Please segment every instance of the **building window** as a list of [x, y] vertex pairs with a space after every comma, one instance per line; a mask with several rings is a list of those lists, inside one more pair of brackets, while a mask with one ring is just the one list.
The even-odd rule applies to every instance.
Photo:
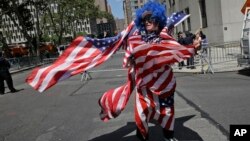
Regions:
[[185, 22], [182, 22], [182, 31], [186, 31], [186, 29]]
[[175, 5], [175, 0], [169, 0], [169, 5], [170, 7], [174, 7]]
[[199, 0], [200, 8], [202, 22], [202, 26], [203, 28], [207, 27], [207, 18], [206, 9], [206, 5], [205, 0]]
[[[187, 18], [187, 30], [190, 31], [191, 31], [191, 22], [190, 18], [191, 17]], [[185, 11], [185, 12], [188, 16], [190, 13], [189, 8], [186, 8]]]

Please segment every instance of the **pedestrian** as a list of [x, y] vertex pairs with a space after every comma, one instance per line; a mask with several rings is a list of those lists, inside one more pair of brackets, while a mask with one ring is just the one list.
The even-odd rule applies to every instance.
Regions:
[[[148, 128], [148, 122], [154, 119], [161, 125], [165, 141], [175, 141], [174, 134], [174, 94], [176, 86], [176, 81], [171, 67], [171, 63], [167, 63], [170, 58], [172, 57], [170, 52], [164, 54], [164, 51], [168, 51], [169, 47], [173, 49], [172, 47], [178, 48], [182, 46], [177, 42], [169, 35], [165, 27], [166, 22], [165, 8], [160, 4], [156, 2], [147, 2], [141, 9], [137, 10], [135, 22], [138, 32], [136, 33], [128, 39], [128, 43], [127, 52], [130, 52], [128, 56], [127, 66], [133, 68], [135, 71], [135, 76], [134, 81], [136, 84], [136, 90], [135, 117], [136, 127], [137, 125], [136, 134], [137, 138], [141, 141], [146, 141], [149, 139]], [[136, 46], [135, 39], [139, 40], [139, 45]], [[183, 58], [179, 60], [183, 62], [184, 55], [180, 57]], [[145, 56], [149, 57], [144, 60]], [[159, 53], [158, 55], [154, 55], [155, 53]], [[140, 50], [140, 51], [136, 52], [136, 50]], [[141, 45], [141, 50], [139, 48]], [[142, 48], [143, 45], [145, 49]], [[191, 53], [187, 55], [191, 55]], [[161, 63], [159, 62], [164, 61]], [[139, 67], [144, 66], [146, 67]]]
[[[179, 31], [177, 36], [178, 40], [177, 39], [178, 43], [182, 44], [180, 45], [185, 45], [184, 34], [184, 33], [180, 31], [180, 33]], [[184, 61], [182, 61], [179, 63], [178, 64], [179, 69], [183, 69], [181, 68], [185, 65]]]
[[12, 77], [9, 71], [10, 65], [8, 61], [4, 58], [2, 52], [0, 52], [0, 93], [2, 96], [5, 92], [4, 81], [6, 81], [9, 89], [11, 93], [17, 92], [18, 91], [14, 88], [13, 83]]
[[[128, 68], [127, 82], [122, 86], [106, 91], [99, 100], [99, 104], [101, 108], [100, 117], [103, 121], [106, 121], [117, 117], [124, 110], [134, 89], [135, 91], [135, 106], [134, 110], [136, 127], [137, 127], [136, 135], [140, 141], [147, 141], [149, 138], [149, 130], [148, 123], [154, 119], [161, 125], [165, 141], [172, 141], [176, 140], [174, 137], [174, 94], [176, 86], [176, 80], [171, 65], [177, 62], [181, 62], [191, 56], [194, 52], [194, 48], [189, 48], [180, 44], [170, 35], [173, 27], [182, 21], [185, 16], [177, 13], [172, 14], [172, 20], [167, 21], [165, 6], [155, 1], [148, 1], [144, 6], [136, 11], [136, 19], [122, 32], [115, 37], [100, 39], [93, 39], [81, 37], [77, 38], [57, 61], [53, 64], [45, 69], [35, 69], [25, 81], [37, 90], [42, 92], [54, 85], [61, 80], [79, 73], [99, 65], [111, 57], [118, 48], [124, 45], [126, 49], [125, 56], [123, 60], [123, 66]], [[58, 67], [59, 65], [64, 66], [65, 61], [66, 62], [67, 67]]]
[[[185, 37], [186, 36], [184, 40], [185, 40], [185, 45], [192, 46], [194, 47], [195, 50], [194, 43], [193, 45], [194, 41], [194, 40], [196, 36], [192, 33], [188, 31], [186, 31], [185, 33]], [[191, 57], [187, 59], [187, 68], [195, 69], [196, 67], [194, 65], [194, 55], [191, 56]]]
[[195, 55], [198, 55], [198, 51], [202, 50], [201, 49], [201, 41], [202, 43], [201, 35], [201, 31], [199, 31], [195, 33], [195, 38], [193, 40], [193, 44], [195, 48]]

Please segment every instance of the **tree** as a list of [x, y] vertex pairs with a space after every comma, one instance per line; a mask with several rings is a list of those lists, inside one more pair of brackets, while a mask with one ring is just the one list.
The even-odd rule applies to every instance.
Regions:
[[[53, 36], [53, 40], [58, 41], [57, 45], [62, 43], [63, 34], [68, 34], [74, 33], [75, 36], [78, 31], [77, 28], [77, 23], [82, 22], [87, 19], [92, 18], [100, 17], [102, 15], [98, 8], [94, 5], [95, 0], [35, 0], [22, 0], [22, 2], [15, 0], [1, 0], [0, 5], [0, 15], [7, 15], [18, 29], [22, 32], [27, 41], [28, 47], [30, 47], [30, 53], [34, 54], [35, 53], [39, 54], [39, 48], [38, 50], [39, 43], [42, 39], [43, 34], [48, 35], [55, 34], [51, 36]], [[35, 31], [37, 37], [33, 38], [27, 33], [32, 30]], [[52, 5], [56, 7], [56, 11], [51, 11], [55, 9], [51, 9]], [[32, 11], [27, 7], [31, 6], [34, 11]], [[56, 34], [57, 38], [54, 37]]]
[[97, 17], [99, 14], [99, 9], [94, 4], [95, 1], [93, 0], [49, 0], [46, 2], [50, 5], [54, 5], [56, 7], [56, 11], [52, 11], [48, 6], [46, 15], [44, 15], [43, 19], [43, 23], [49, 23], [50, 27], [46, 27], [44, 28], [48, 28], [44, 30], [49, 30], [53, 29], [53, 31], [58, 37], [58, 44], [62, 43], [63, 34], [65, 34], [70, 33], [68, 34], [74, 33], [75, 36], [78, 31], [77, 30], [77, 23], [83, 22], [85, 20], [90, 18]]
[[40, 42], [42, 39], [42, 33], [40, 29], [41, 29], [40, 26], [40, 15], [42, 15], [45, 11], [48, 5], [47, 4], [45, 0], [29, 0], [29, 4], [33, 6], [35, 9], [35, 11], [34, 15], [36, 18], [37, 19], [35, 23], [34, 22], [36, 29], [35, 27], [36, 33], [35, 31], [36, 35], [34, 39], [33, 37], [33, 44], [35, 48], [35, 50], [38, 56], [39, 54], [40, 56], [40, 51], [39, 46], [40, 48]]
[[[32, 47], [32, 38], [28, 33], [29, 30], [30, 32], [33, 28], [33, 20], [32, 16], [31, 11], [27, 8], [29, 4], [29, 0], [24, 1], [20, 3], [18, 2], [20, 1], [12, 0], [1, 0], [0, 7], [0, 12], [1, 10], [0, 16], [5, 15], [7, 15], [18, 29], [20, 30], [26, 39], [27, 41], [28, 46], [30, 49], [30, 53], [33, 54], [34, 52], [33, 48]], [[17, 21], [16, 19], [17, 17]]]

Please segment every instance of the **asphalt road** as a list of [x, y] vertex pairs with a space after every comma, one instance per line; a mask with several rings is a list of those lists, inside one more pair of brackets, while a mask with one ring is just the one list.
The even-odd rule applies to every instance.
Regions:
[[[0, 141], [108, 141], [112, 140], [121, 141], [136, 141], [135, 134], [135, 128], [133, 110], [133, 98], [131, 98], [128, 105], [123, 113], [117, 118], [105, 123], [99, 119], [99, 115], [100, 109], [97, 102], [100, 96], [109, 89], [122, 85], [126, 80], [126, 71], [120, 70], [116, 71], [113, 69], [121, 69], [121, 65], [122, 55], [118, 54], [108, 62], [97, 68], [91, 74], [93, 78], [91, 81], [80, 82], [81, 76], [78, 75], [60, 83], [43, 93], [40, 93], [34, 90], [23, 81], [30, 72], [30, 71], [21, 72], [13, 75], [14, 83], [17, 89], [22, 90], [16, 93], [10, 93], [0, 96]], [[250, 114], [249, 103], [250, 97], [249, 93], [250, 71], [245, 71], [240, 74], [237, 72], [231, 72], [208, 74], [176, 73], [177, 80], [176, 103], [176, 138], [182, 141], [197, 141], [228, 140], [229, 124], [249, 124]], [[160, 128], [150, 123], [150, 141], [162, 141]], [[110, 71], [102, 71], [104, 70], [112, 70]]]
[[229, 135], [229, 128], [230, 124], [250, 124], [250, 111], [249, 107], [250, 93], [250, 86], [249, 88], [250, 80], [250, 70], [239, 70], [241, 71], [219, 73], [202, 75], [198, 74], [176, 74], [178, 87], [177, 88], [177, 93], [183, 98], [191, 105], [201, 112], [204, 117], [209, 119], [219, 127], [224, 134]]

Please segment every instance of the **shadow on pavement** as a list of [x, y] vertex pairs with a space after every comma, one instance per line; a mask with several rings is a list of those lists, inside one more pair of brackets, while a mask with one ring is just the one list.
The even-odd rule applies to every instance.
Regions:
[[246, 69], [242, 69], [238, 71], [238, 74], [246, 76], [250, 76], [250, 68], [244, 68]]
[[195, 116], [196, 115], [191, 115], [189, 116], [181, 117], [176, 119], [175, 124], [175, 134], [176, 138], [180, 141], [203, 141], [201, 137], [200, 137], [198, 133], [197, 133], [191, 129], [187, 127], [184, 126], [185, 121], [186, 122]]
[[[127, 125], [124, 126], [111, 133], [106, 134], [92, 139], [88, 141], [114, 141], [138, 141], [135, 135], [135, 132], [136, 126], [134, 122], [128, 122]], [[175, 122], [175, 137], [180, 141], [202, 141], [202, 139], [196, 132], [189, 128], [184, 126], [184, 123], [194, 117], [194, 115], [190, 116], [188, 116], [177, 118]], [[149, 127], [149, 140], [152, 141], [164, 141], [163, 139], [163, 135], [161, 127], [158, 124], [157, 126], [153, 126]], [[133, 131], [134, 133], [134, 135], [128, 135], [132, 133]]]

